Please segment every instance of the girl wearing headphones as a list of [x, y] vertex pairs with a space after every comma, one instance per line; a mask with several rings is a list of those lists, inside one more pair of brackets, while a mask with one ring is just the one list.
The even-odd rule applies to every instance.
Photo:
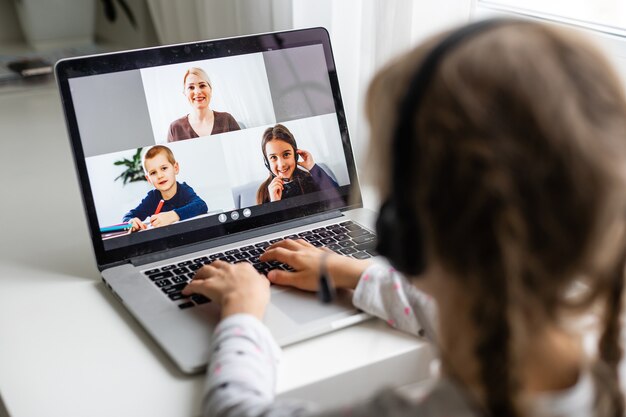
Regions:
[[[379, 251], [387, 256], [395, 268], [377, 260], [370, 264], [324, 252], [300, 241], [281, 241], [268, 249], [261, 260], [277, 260], [291, 265], [295, 272], [272, 270], [267, 278], [274, 283], [316, 291], [322, 266], [336, 287], [354, 288], [354, 305], [386, 319], [393, 326], [418, 335], [423, 328], [439, 349], [441, 374], [428, 389], [413, 396], [390, 389], [351, 409], [321, 413], [328, 416], [624, 416], [624, 402], [618, 379], [626, 230], [626, 98], [617, 77], [599, 51], [577, 36], [558, 28], [527, 21], [495, 21], [475, 24], [430, 40], [386, 67], [374, 79], [368, 93], [367, 110], [372, 136], [370, 167], [377, 167], [377, 182], [382, 197], [388, 200], [379, 221]], [[185, 291], [202, 293], [222, 303], [223, 318], [212, 346], [205, 406], [206, 415], [236, 416], [309, 415], [317, 411], [304, 404], [273, 403], [277, 347], [261, 321], [269, 296], [268, 283], [248, 265], [217, 262], [201, 270]], [[581, 328], [575, 322], [582, 315], [594, 318], [598, 337], [597, 349], [583, 349]]]
[[316, 191], [337, 188], [337, 184], [323, 169], [316, 165], [310, 152], [298, 148], [293, 134], [283, 125], [278, 124], [273, 127], [267, 128], [263, 134], [261, 148], [265, 164], [270, 173], [268, 177], [259, 187], [257, 194], [257, 204], [267, 203]]

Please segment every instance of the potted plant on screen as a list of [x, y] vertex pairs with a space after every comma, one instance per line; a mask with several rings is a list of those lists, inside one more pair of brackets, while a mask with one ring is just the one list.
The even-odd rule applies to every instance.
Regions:
[[116, 177], [114, 181], [121, 180], [124, 185], [135, 182], [147, 181], [145, 177], [144, 171], [142, 165], [142, 160], [141, 156], [142, 148], [137, 148], [134, 154], [129, 158], [123, 158], [114, 162], [114, 166], [121, 166], [125, 167], [124, 171]]

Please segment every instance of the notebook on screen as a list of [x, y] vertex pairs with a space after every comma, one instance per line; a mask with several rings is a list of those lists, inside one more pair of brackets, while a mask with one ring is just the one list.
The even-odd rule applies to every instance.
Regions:
[[[211, 331], [218, 319], [218, 306], [201, 296], [183, 297], [180, 292], [199, 267], [216, 259], [249, 262], [262, 274], [274, 268], [291, 269], [288, 265], [262, 263], [257, 259], [267, 245], [284, 238], [299, 238], [360, 259], [372, 256], [375, 239], [361, 209], [359, 186], [329, 38], [324, 28], [314, 28], [59, 60], [55, 70], [96, 260], [104, 282], [183, 372], [198, 372], [205, 368]], [[332, 305], [321, 305], [313, 295], [273, 286], [271, 302], [264, 321], [282, 346], [363, 320], [367, 317], [351, 307], [348, 294]]]

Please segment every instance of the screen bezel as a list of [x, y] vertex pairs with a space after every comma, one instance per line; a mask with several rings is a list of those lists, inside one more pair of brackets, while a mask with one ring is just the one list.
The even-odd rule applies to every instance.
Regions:
[[[338, 79], [328, 32], [323, 28], [306, 29], [181, 44], [61, 60], [55, 66], [55, 73], [65, 114], [65, 118], [87, 218], [90, 235], [99, 269], [131, 260], [136, 257], [193, 244], [317, 214], [332, 210], [346, 210], [362, 206], [359, 184]], [[115, 249], [106, 249], [100, 231], [84, 153], [69, 82], [73, 78], [202, 60], [285, 49], [318, 44], [322, 45], [331, 86], [338, 124], [349, 176], [350, 185], [338, 187], [337, 197], [332, 200], [314, 201], [304, 200], [301, 205], [268, 203], [275, 206], [277, 210], [267, 210], [262, 214], [218, 224], [211, 218], [198, 219], [171, 226], [161, 231], [157, 229], [150, 232], [154, 239]], [[165, 230], [173, 227], [178, 232], [174, 235]]]

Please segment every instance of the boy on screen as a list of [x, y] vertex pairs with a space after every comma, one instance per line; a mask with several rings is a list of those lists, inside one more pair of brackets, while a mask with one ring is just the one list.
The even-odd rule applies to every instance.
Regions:
[[124, 215], [123, 221], [132, 223], [132, 232], [147, 229], [147, 224], [142, 220], [149, 217], [150, 224], [154, 227], [165, 226], [183, 220], [207, 213], [208, 209], [207, 205], [194, 191], [187, 183], [180, 183], [175, 180], [179, 172], [179, 165], [170, 149], [165, 146], [157, 145], [150, 148], [145, 154], [143, 164], [147, 180], [156, 188], [150, 191], [138, 206]]

